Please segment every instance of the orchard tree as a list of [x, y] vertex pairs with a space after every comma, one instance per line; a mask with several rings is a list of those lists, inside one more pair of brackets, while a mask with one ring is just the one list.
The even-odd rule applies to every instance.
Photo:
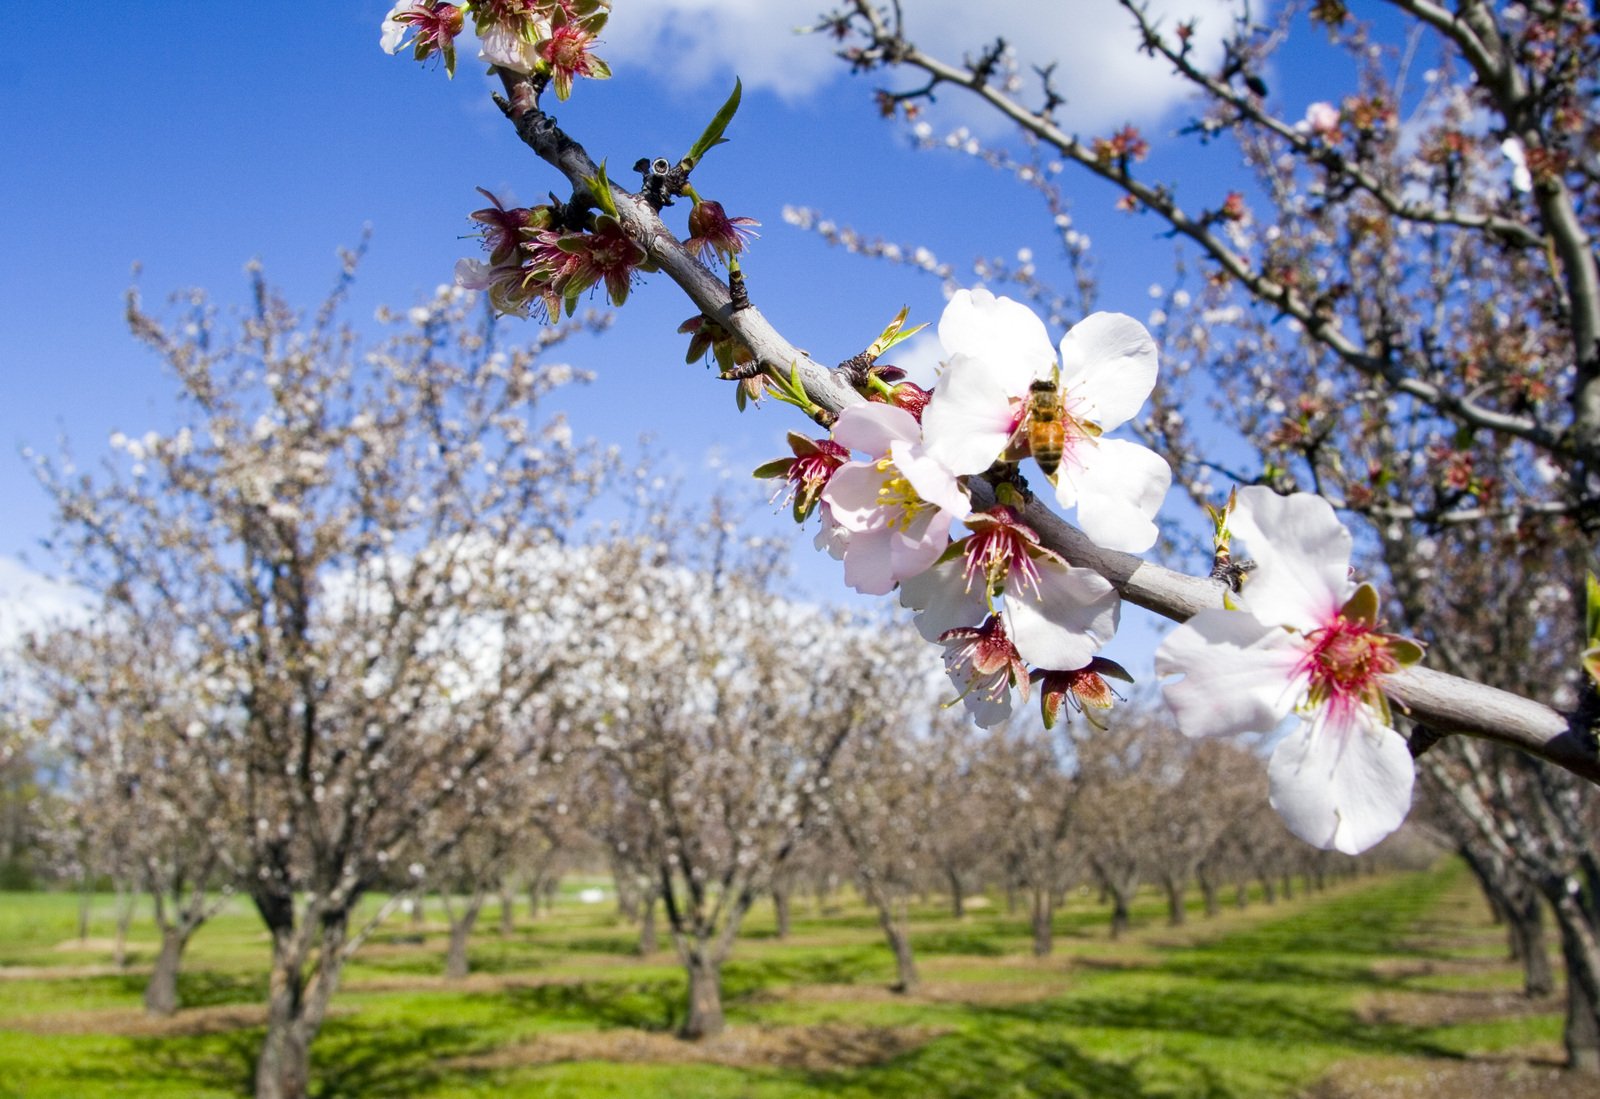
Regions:
[[822, 800], [828, 829], [837, 836], [859, 890], [874, 911], [897, 966], [893, 991], [913, 994], [919, 985], [909, 925], [911, 899], [929, 871], [930, 802], [934, 797], [933, 772], [921, 758], [931, 749], [912, 724], [920, 715], [936, 708], [931, 691], [925, 698], [912, 691], [903, 698], [900, 712], [885, 711], [879, 725], [845, 743]]
[[593, 582], [612, 594], [577, 646], [593, 669], [570, 682], [575, 727], [583, 733], [606, 798], [610, 845], [620, 863], [654, 882], [689, 983], [681, 1030], [685, 1038], [711, 1037], [724, 1027], [720, 976], [746, 914], [814, 823], [818, 794], [847, 738], [879, 727], [894, 710], [896, 686], [875, 673], [893, 660], [895, 635], [842, 614], [786, 602], [771, 589], [780, 547], [743, 537], [720, 505], [695, 520], [664, 511], [652, 516], [647, 531], [591, 555]]
[[204, 664], [213, 654], [184, 650], [170, 617], [131, 623], [112, 604], [104, 621], [35, 638], [24, 651], [38, 699], [38, 719], [54, 748], [68, 761], [71, 816], [93, 850], [114, 853], [119, 875], [150, 896], [161, 945], [143, 998], [148, 1013], [171, 1016], [179, 1006], [177, 980], [184, 952], [194, 933], [229, 900], [240, 879], [242, 774], [237, 767], [236, 713], [230, 711], [226, 687]]
[[519, 628], [550, 594], [541, 573], [507, 567], [565, 536], [601, 469], [557, 417], [536, 420], [539, 400], [575, 375], [538, 359], [566, 330], [553, 330], [531, 347], [503, 347], [464, 291], [452, 290], [387, 322], [393, 334], [368, 347], [339, 319], [349, 268], [334, 294], [309, 318], [290, 309], [256, 272], [252, 308], [232, 324], [201, 295], [189, 295], [174, 320], [160, 320], [130, 296], [129, 321], [136, 336], [161, 359], [177, 383], [182, 425], [173, 431], [112, 439], [123, 459], [89, 475], [43, 460], [39, 473], [56, 497], [62, 530], [56, 543], [86, 587], [99, 593], [131, 623], [163, 623], [175, 649], [206, 670], [213, 694], [202, 702], [226, 717], [227, 771], [240, 790], [224, 822], [239, 850], [240, 882], [267, 926], [272, 955], [267, 1024], [256, 1066], [255, 1094], [268, 1099], [307, 1095], [311, 1049], [346, 960], [371, 928], [351, 924], [356, 905], [374, 884], [392, 877], [420, 822], [460, 795], [493, 759], [506, 714], [548, 674], [552, 653]]

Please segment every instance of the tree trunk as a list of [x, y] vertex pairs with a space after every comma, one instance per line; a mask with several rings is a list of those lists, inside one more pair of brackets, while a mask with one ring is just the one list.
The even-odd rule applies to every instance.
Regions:
[[895, 993], [908, 994], [916, 992], [920, 984], [909, 934], [902, 920], [891, 921], [885, 928], [886, 936], [895, 957], [897, 974], [895, 983], [890, 987]]
[[1049, 956], [1053, 950], [1053, 909], [1051, 892], [1047, 888], [1035, 886], [1033, 892], [1032, 923], [1032, 951], [1035, 957]]
[[1292, 875], [1286, 870], [1282, 876], [1282, 892], [1285, 900], [1292, 900], [1295, 894]]
[[1538, 999], [1550, 995], [1555, 986], [1544, 935], [1543, 903], [1538, 893], [1527, 888], [1519, 898], [1504, 898], [1500, 907], [1517, 960], [1521, 962], [1524, 972], [1524, 994], [1531, 999]]
[[1203, 864], [1197, 868], [1197, 879], [1202, 891], [1203, 899], [1204, 913], [1207, 918], [1215, 918], [1220, 912], [1219, 886], [1215, 874]]
[[776, 938], [781, 941], [786, 940], [789, 936], [791, 928], [791, 915], [790, 892], [786, 886], [774, 886], [772, 896], [774, 906], [776, 926]]
[[1185, 924], [1187, 915], [1186, 898], [1186, 880], [1175, 876], [1165, 879], [1164, 886], [1167, 897], [1169, 911], [1168, 926], [1181, 926]]
[[1566, 888], [1566, 880], [1544, 883], [1545, 896], [1550, 902], [1560, 929], [1568, 992], [1568, 1011], [1563, 1041], [1567, 1054], [1567, 1069], [1589, 1075], [1600, 1075], [1600, 947], [1594, 927], [1579, 897]]
[[178, 1007], [177, 979], [183, 954], [189, 935], [176, 927], [163, 928], [160, 950], [144, 993], [144, 1003], [147, 1014], [164, 1017], [173, 1015]]
[[117, 968], [125, 968], [128, 962], [127, 951], [127, 938], [139, 894], [129, 886], [127, 882], [120, 878], [116, 882], [114, 957], [114, 963]]
[[77, 925], [78, 937], [80, 944], [86, 942], [89, 936], [93, 895], [90, 888], [90, 882], [86, 874], [81, 883], [78, 899], [77, 914]]
[[468, 946], [471, 935], [481, 911], [484, 900], [484, 894], [476, 893], [468, 898], [460, 916], [450, 911], [450, 929], [445, 970], [445, 977], [450, 980], [461, 980], [468, 976], [470, 969]]
[[653, 891], [644, 902], [641, 922], [638, 951], [641, 956], [653, 955], [659, 948], [657, 917], [658, 900]]
[[684, 960], [688, 976], [688, 997], [686, 1017], [679, 1036], [687, 1040], [698, 1040], [718, 1035], [726, 1027], [722, 1002], [720, 965], [709, 958], [703, 946], [690, 951]]
[[1112, 890], [1112, 912], [1110, 926], [1110, 937], [1115, 940], [1130, 928], [1130, 916], [1127, 897], [1121, 890]]
[[499, 934], [503, 937], [511, 937], [515, 931], [515, 890], [509, 881], [504, 881], [501, 885], [499, 892], [500, 907], [499, 916]]
[[[297, 932], [293, 926], [273, 927], [273, 967], [270, 976], [267, 1026], [256, 1065], [255, 1099], [308, 1099], [311, 1044], [321, 1027], [329, 1001], [341, 976], [348, 909], [306, 917], [317, 921], [314, 927]], [[307, 953], [305, 942], [296, 941], [307, 935], [316, 936], [316, 964], [308, 977], [299, 959]]]
[[1243, 910], [1248, 906], [1248, 884], [1242, 880], [1236, 883], [1235, 894], [1235, 904], [1238, 909]]
[[956, 870], [947, 866], [944, 871], [950, 888], [951, 912], [953, 918], [959, 920], [964, 919], [966, 915], [964, 900], [964, 888], [960, 876]]

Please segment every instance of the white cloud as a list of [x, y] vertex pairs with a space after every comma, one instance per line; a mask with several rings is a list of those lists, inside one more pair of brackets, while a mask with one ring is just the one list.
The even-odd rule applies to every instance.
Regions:
[[0, 650], [10, 649], [23, 634], [42, 629], [61, 622], [81, 621], [88, 605], [87, 593], [76, 586], [53, 579], [33, 571], [16, 559], [0, 556]]
[[[1130, 16], [1113, 0], [1004, 0], [980, 6], [969, 0], [902, 0], [908, 38], [926, 52], [954, 62], [983, 48], [999, 36], [1014, 47], [1025, 78], [1031, 78], [1031, 66], [1057, 62], [1054, 81], [1069, 103], [1060, 115], [1071, 129], [1087, 134], [1129, 122], [1150, 122], [1182, 99], [1186, 89], [1170, 75], [1167, 63], [1142, 56]], [[836, 43], [827, 35], [795, 35], [794, 28], [815, 22], [825, 3], [818, 0], [617, 0], [601, 53], [611, 62], [650, 68], [681, 83], [726, 82], [738, 74], [749, 89], [767, 89], [791, 101], [812, 94], [848, 71], [847, 64], [831, 56]], [[1152, 0], [1150, 10], [1168, 30], [1185, 18], [1199, 21], [1193, 47], [1197, 61], [1207, 67], [1219, 56], [1218, 40], [1230, 27], [1236, 0]], [[969, 96], [945, 94], [940, 103], [961, 113], [948, 121], [974, 121]], [[1031, 99], [1038, 85], [1028, 84], [1023, 98]], [[883, 77], [904, 84], [908, 73]]]

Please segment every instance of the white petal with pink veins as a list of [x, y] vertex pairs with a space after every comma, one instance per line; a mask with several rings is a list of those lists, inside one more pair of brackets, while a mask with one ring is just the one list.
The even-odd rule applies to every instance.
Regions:
[[1090, 539], [1105, 548], [1140, 553], [1154, 544], [1158, 533], [1153, 517], [1158, 511], [1171, 484], [1171, 470], [1162, 458], [1144, 446], [1124, 439], [1081, 440], [1073, 449], [1072, 461], [1063, 463], [1056, 486], [1057, 501], [1062, 507], [1077, 506], [1077, 524]]
[[1061, 386], [1075, 416], [1092, 421], [1107, 432], [1135, 416], [1153, 389], [1159, 365], [1156, 344], [1143, 324], [1125, 314], [1097, 312], [1076, 324], [1061, 341]]
[[1064, 565], [1057, 561], [1041, 560], [1039, 564], [1039, 596], [1016, 589], [1016, 583], [1008, 582], [1003, 615], [1007, 633], [1023, 660], [1035, 667], [1052, 670], [1070, 670], [1083, 667], [1115, 633], [1120, 615], [1120, 599], [1112, 585], [1092, 570]]
[[921, 437], [921, 430], [915, 417], [905, 410], [896, 406], [876, 402], [852, 405], [841, 412], [832, 432], [833, 441], [852, 450], [862, 451], [877, 457], [887, 453], [892, 442], [899, 440], [918, 441]]
[[1043, 321], [1026, 305], [981, 289], [956, 291], [944, 310], [938, 325], [939, 340], [947, 356], [968, 356], [982, 361], [989, 377], [1005, 391], [1015, 397], [1024, 394], [1033, 378], [1050, 376], [1056, 364], [1055, 350]]
[[894, 579], [898, 581], [918, 575], [931, 567], [948, 546], [948, 536], [952, 521], [951, 514], [942, 510], [928, 509], [917, 516], [906, 529], [892, 529], [889, 544], [891, 563]]
[[879, 492], [886, 480], [885, 472], [878, 469], [874, 463], [850, 462], [840, 467], [829, 480], [822, 497], [836, 522], [849, 531], [863, 531], [883, 526], [889, 519], [881, 503]]
[[934, 458], [927, 455], [922, 446], [901, 441], [891, 443], [889, 454], [895, 465], [920, 498], [946, 511], [955, 519], [964, 519], [971, 513], [969, 498], [950, 470]]
[[1155, 671], [1158, 677], [1180, 674], [1185, 678], [1163, 685], [1163, 694], [1185, 736], [1195, 737], [1272, 732], [1289, 713], [1304, 692], [1308, 678], [1297, 669], [1304, 656], [1303, 644], [1282, 628], [1265, 626], [1247, 612], [1214, 608], [1200, 611], [1166, 637], [1155, 653]]
[[1019, 413], [1013, 401], [1018, 395], [1007, 390], [988, 370], [986, 361], [961, 355], [952, 360], [935, 387], [932, 399], [923, 413], [923, 431], [929, 453], [956, 474], [982, 473], [1000, 456], [1012, 434]]
[[1284, 497], [1261, 485], [1241, 488], [1228, 527], [1243, 540], [1257, 567], [1249, 574], [1242, 602], [1261, 622], [1292, 627], [1307, 633], [1330, 623], [1354, 590], [1348, 574], [1353, 539], [1324, 498], [1303, 492]]
[[980, 575], [969, 588], [964, 577], [965, 559], [959, 556], [928, 569], [902, 582], [899, 599], [902, 605], [914, 611], [913, 623], [924, 640], [935, 641], [946, 631], [954, 628], [978, 626], [988, 614], [988, 603], [984, 591], [984, 580]]
[[870, 595], [883, 595], [893, 590], [896, 580], [891, 545], [896, 533], [886, 528], [851, 532], [843, 554], [845, 583], [858, 592]]
[[1278, 745], [1269, 764], [1271, 802], [1293, 834], [1312, 845], [1353, 855], [1367, 850], [1398, 828], [1410, 808], [1415, 766], [1405, 739], [1382, 723], [1376, 714], [1365, 705], [1356, 705], [1340, 722], [1326, 709], [1313, 721], [1304, 722]]

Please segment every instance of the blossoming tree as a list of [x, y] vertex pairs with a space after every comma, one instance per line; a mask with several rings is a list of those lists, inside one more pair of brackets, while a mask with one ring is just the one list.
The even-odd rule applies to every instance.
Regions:
[[175, 432], [122, 440], [123, 460], [90, 477], [41, 459], [40, 474], [57, 499], [61, 539], [79, 578], [122, 620], [167, 629], [171, 651], [205, 674], [218, 727], [213, 741], [237, 790], [209, 826], [238, 842], [239, 888], [251, 898], [272, 940], [267, 1022], [254, 1072], [260, 1099], [306, 1095], [310, 1052], [347, 959], [371, 929], [351, 923], [360, 898], [398, 870], [422, 820], [472, 782], [517, 728], [517, 714], [558, 653], [510, 627], [537, 613], [552, 577], [504, 565], [535, 560], [541, 547], [564, 534], [593, 489], [599, 465], [559, 419], [534, 420], [540, 397], [574, 377], [570, 368], [538, 363], [541, 345], [497, 350], [454, 288], [408, 314], [387, 317], [395, 333], [384, 343], [364, 348], [339, 319], [346, 279], [317, 313], [303, 320], [255, 274], [253, 307], [235, 329], [199, 294], [183, 299], [177, 321], [163, 321], [130, 299], [131, 328], [174, 375], [188, 423]]

